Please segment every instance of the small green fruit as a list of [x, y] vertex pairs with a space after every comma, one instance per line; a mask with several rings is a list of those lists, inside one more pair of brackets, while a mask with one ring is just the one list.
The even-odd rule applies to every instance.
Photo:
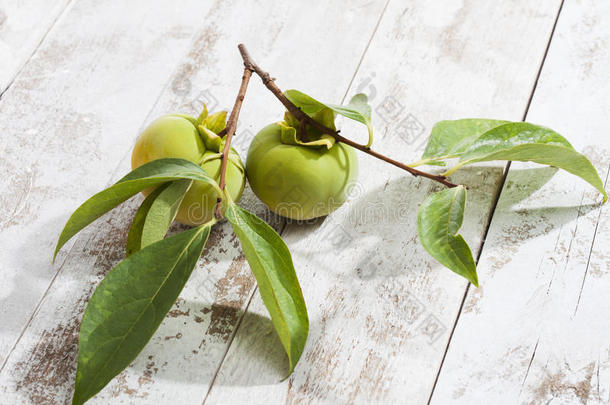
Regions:
[[[226, 111], [209, 115], [205, 109], [198, 119], [184, 115], [174, 114], [162, 116], [149, 125], [139, 136], [133, 149], [131, 163], [133, 169], [153, 160], [164, 158], [182, 158], [198, 164], [212, 177], [219, 181], [222, 160], [220, 153], [224, 144], [223, 140], [215, 133], [223, 129], [226, 124]], [[175, 219], [184, 224], [193, 226], [202, 224], [211, 220], [214, 214], [217, 200], [217, 194], [213, 187], [206, 183], [198, 181], [194, 181], [184, 198]], [[243, 164], [237, 152], [231, 147], [226, 174], [226, 189], [233, 201], [237, 202], [241, 197], [245, 183], [245, 176]], [[144, 195], [148, 195], [152, 189], [144, 191]]]
[[285, 122], [274, 123], [263, 128], [255, 137], [249, 149], [246, 162], [246, 171], [249, 182], [255, 194], [275, 213], [296, 220], [306, 220], [326, 215], [335, 210], [346, 201], [348, 188], [357, 178], [357, 158], [353, 148], [345, 144], [332, 142], [313, 131], [308, 130], [309, 141], [305, 142], [295, 139], [296, 129], [287, 124], [292, 119], [287, 114]]

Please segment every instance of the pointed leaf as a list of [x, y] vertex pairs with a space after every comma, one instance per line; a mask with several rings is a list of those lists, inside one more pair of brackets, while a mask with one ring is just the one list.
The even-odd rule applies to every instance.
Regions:
[[451, 157], [465, 150], [479, 137], [484, 133], [493, 128], [508, 122], [508, 121], [485, 119], [460, 119], [458, 120], [447, 120], [437, 122], [432, 129], [426, 148], [422, 156], [422, 160]]
[[135, 169], [112, 186], [96, 194], [83, 203], [72, 215], [66, 224], [60, 236], [53, 257], [54, 261], [60, 248], [73, 236], [90, 223], [137, 193], [149, 187], [172, 180], [183, 179], [199, 180], [211, 184], [220, 192], [215, 180], [208, 175], [202, 168], [191, 162], [183, 159], [167, 158], [152, 161]]
[[335, 112], [353, 120], [363, 123], [367, 126], [369, 138], [367, 146], [371, 146], [373, 136], [371, 120], [371, 107], [368, 103], [368, 99], [366, 95], [362, 93], [356, 94], [350, 101], [348, 105], [344, 106], [322, 103], [307, 95], [297, 90], [288, 90], [284, 93], [288, 99], [305, 113], [313, 118], [314, 114], [321, 112], [323, 109], [328, 108]]
[[510, 122], [495, 127], [479, 136], [469, 147], [459, 153], [460, 161], [482, 158], [496, 152], [504, 151], [520, 145], [542, 144], [547, 145], [555, 145], [562, 146], [573, 149], [571, 144], [562, 136], [549, 128], [525, 122]]
[[[335, 118], [335, 112], [331, 109], [326, 107], [321, 110], [311, 115], [314, 121], [316, 121], [329, 128], [336, 131]], [[325, 135], [330, 137], [330, 135], [321, 133], [315, 128], [310, 128], [310, 131], [317, 135]], [[292, 113], [286, 112], [290, 115]]]
[[203, 125], [199, 125], [197, 128], [207, 150], [219, 152], [222, 148], [221, 149], [222, 142], [222, 138], [214, 132]]
[[580, 177], [597, 189], [604, 197], [604, 201], [608, 200], [602, 181], [594, 167], [586, 157], [573, 149], [571, 145], [565, 138], [549, 128], [523, 122], [515, 122], [498, 126], [488, 131], [475, 140], [469, 148], [459, 154], [460, 162], [446, 174], [449, 174], [466, 165], [478, 162], [498, 160], [525, 161], [554, 166]]
[[226, 126], [227, 115], [227, 111], [221, 111], [208, 115], [203, 122], [204, 126], [213, 132], [217, 134], [223, 130]]
[[196, 127], [202, 124], [205, 119], [207, 118], [208, 114], [207, 105], [204, 103], [202, 103], [202, 110], [195, 121], [194, 124]]
[[126, 256], [128, 257], [141, 249], [142, 245], [141, 240], [142, 236], [142, 232], [147, 215], [153, 203], [158, 196], [170, 183], [164, 183], [155, 188], [144, 200], [138, 209], [135, 215], [126, 240]]
[[314, 140], [305, 142], [300, 140], [297, 135], [297, 131], [294, 127], [286, 125], [286, 123], [282, 122], [277, 123], [281, 128], [280, 136], [282, 144], [297, 145], [317, 147], [323, 147], [329, 149], [333, 146], [335, 142], [335, 138], [331, 136], [326, 134], [322, 134], [319, 139]]
[[367, 126], [369, 138], [367, 145], [367, 147], [371, 147], [373, 136], [373, 130], [371, 120], [371, 107], [368, 103], [368, 99], [366, 95], [362, 93], [359, 93], [352, 97], [352, 98], [347, 106], [328, 105], [333, 111], [351, 119], [362, 123]]
[[457, 233], [463, 222], [466, 194], [466, 190], [462, 185], [454, 188], [444, 190], [430, 195], [421, 205], [418, 212], [418, 231], [421, 243], [428, 252], [433, 257], [446, 267], [465, 278], [478, 287], [478, 281], [475, 263], [470, 248], [461, 235]]
[[262, 299], [271, 316], [271, 319], [289, 359], [290, 372], [291, 374], [303, 351], [308, 333], [309, 323], [305, 303], [289, 250], [279, 235], [266, 223], [255, 215], [231, 203], [226, 208], [225, 215], [240, 240], [246, 258], [256, 278]]
[[127, 238], [127, 257], [144, 247], [164, 238], [176, 215], [183, 199], [185, 195], [192, 183], [192, 180], [186, 179], [181, 179], [163, 185], [154, 190], [144, 201], [137, 212]]
[[132, 362], [153, 335], [178, 297], [198, 260], [202, 252], [210, 231], [210, 225], [202, 225], [155, 243], [144, 248], [121, 262], [107, 274], [92, 296], [85, 311], [80, 330], [78, 360], [73, 405], [81, 405], [98, 392], [115, 376]]
[[183, 199], [193, 181], [189, 179], [181, 179], [174, 181], [160, 193], [153, 203], [145, 220], [142, 232], [140, 249], [164, 238], [176, 215]]
[[318, 101], [306, 94], [294, 89], [284, 91], [285, 96], [294, 104], [298, 107], [306, 114], [310, 116], [318, 112], [327, 107], [326, 105]]

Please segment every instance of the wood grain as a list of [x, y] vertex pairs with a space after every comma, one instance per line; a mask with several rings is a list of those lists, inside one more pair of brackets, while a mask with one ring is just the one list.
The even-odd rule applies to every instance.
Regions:
[[[530, 164], [512, 163], [478, 266], [482, 288], [470, 289], [435, 390], [432, 403], [444, 404], [450, 401], [462, 403], [495, 402], [517, 403], [606, 404], [610, 402], [610, 306], [607, 293], [610, 287], [610, 215], [607, 204], [600, 207], [600, 194], [579, 179], [566, 173]], [[526, 120], [551, 126], [570, 140], [577, 150], [583, 151], [593, 162], [607, 185], [610, 156], [610, 141], [606, 119], [610, 102], [610, 86], [606, 80], [610, 65], [610, 55], [607, 42], [610, 34], [610, 7], [608, 3], [585, 0], [565, 2], [531, 106]]]
[[[107, 184], [120, 160], [133, 142], [133, 134], [137, 132], [153, 105], [180, 55], [184, 53], [199, 20], [206, 10], [195, 1], [182, 3], [193, 11], [187, 14], [161, 2], [133, 2], [127, 10], [116, 4], [100, 4], [88, 0], [76, 2], [24, 67], [0, 102], [0, 131], [4, 139], [0, 146], [0, 263], [2, 274], [0, 286], [0, 315], [3, 323], [0, 338], [0, 365], [3, 363], [65, 259], [70, 243], [58, 259], [56, 268], [51, 265], [52, 252], [58, 236], [69, 214], [84, 200]], [[138, 26], [155, 26], [157, 29], [132, 29]], [[61, 317], [48, 321], [61, 322]]]
[[[325, 219], [311, 225], [289, 225], [283, 234], [292, 252], [310, 314], [310, 336], [302, 359], [291, 378], [281, 382], [286, 372], [286, 360], [269, 325], [261, 321], [267, 314], [259, 297], [256, 293], [205, 403], [426, 403], [430, 393], [466, 288], [466, 282], [429, 258], [417, 241], [415, 221], [417, 205], [438, 186], [406, 175], [401, 171], [366, 156], [360, 156], [361, 173], [350, 202]], [[522, 119], [561, 2], [487, 2], [405, 3], [391, 1], [348, 93], [369, 92], [373, 103], [376, 146], [383, 153], [409, 161], [418, 158], [429, 131], [411, 131], [419, 125], [429, 129], [436, 120], [476, 116], [485, 116], [517, 120]], [[468, 168], [451, 179], [471, 186], [463, 235], [477, 251], [491, 211], [493, 198], [502, 179], [502, 166]], [[344, 123], [342, 135], [363, 136], [362, 129]]]
[[[242, 68], [236, 43], [252, 38], [260, 38], [249, 46], [252, 52], [265, 60], [282, 81], [296, 87], [310, 89], [328, 100], [336, 88], [318, 80], [329, 73], [339, 88], [347, 88], [384, 5], [383, 1], [357, 3], [346, 11], [342, 2], [321, 3], [317, 5], [271, 2], [264, 5], [253, 2], [219, 2], [211, 6], [206, 16], [191, 16], [199, 21], [199, 31], [191, 41], [181, 40], [189, 46], [181, 56], [174, 56], [177, 66], [164, 87], [156, 83], [153, 87], [164, 90], [160, 97], [150, 97], [155, 103], [149, 117], [177, 110], [195, 114], [204, 100], [214, 110], [231, 105], [236, 93]], [[203, 257], [177, 304], [145, 350], [132, 365], [91, 402], [97, 403], [145, 401], [199, 403], [206, 394], [229, 343], [235, 326], [255, 288], [254, 280], [229, 226], [225, 223], [215, 227]], [[10, 402], [66, 402], [71, 396], [76, 356], [76, 335], [84, 307], [95, 286], [107, 271], [123, 257], [125, 233], [139, 201], [132, 201], [94, 224], [76, 241], [59, 270], [58, 275], [0, 375], [0, 391]], [[281, 117], [282, 110], [270, 94], [253, 80], [241, 116], [234, 145], [243, 153], [256, 129]], [[128, 170], [128, 152], [137, 132], [137, 127], [114, 132], [116, 140], [115, 152], [124, 157], [118, 167], [107, 162], [104, 166], [106, 181], [120, 177]], [[243, 203], [264, 216], [265, 210], [247, 191]], [[64, 213], [57, 221], [60, 227], [70, 213], [70, 209], [54, 206], [54, 212]], [[335, 38], [332, 46], [319, 47], [329, 38]], [[307, 74], [299, 73], [294, 66], [305, 66]], [[115, 117], [119, 125], [130, 116]], [[276, 218], [267, 216], [269, 221], [280, 226]], [[127, 63], [120, 62], [117, 68], [126, 69]], [[294, 53], [295, 48], [304, 49], [301, 53]], [[145, 120], [139, 115], [139, 126]]]
[[0, 95], [5, 91], [17, 73], [31, 56], [67, 6], [71, 0], [0, 0]]
[[[473, 115], [520, 120], [535, 89], [527, 120], [555, 128], [592, 159], [605, 180], [609, 173], [610, 142], [606, 137], [609, 5], [591, 0], [566, 1], [537, 87], [536, 78], [561, 0], [526, 2], [447, 1], [418, 3], [393, 1], [308, 3], [219, 1], [207, 3], [184, 0], [177, 4], [137, 1], [124, 4], [74, 0], [28, 62], [28, 59], [67, 2], [30, 2], [19, 11], [0, 2], [0, 86], [18, 76], [0, 101], [0, 231], [0, 320], [0, 403], [67, 403], [72, 395], [78, 327], [87, 299], [106, 272], [124, 257], [125, 234], [140, 199], [135, 199], [97, 222], [63, 250], [55, 268], [49, 264], [55, 240], [71, 211], [84, 199], [129, 171], [129, 150], [139, 129], [154, 117], [173, 110], [196, 114], [202, 100], [215, 109], [232, 106], [242, 68], [235, 44], [244, 41], [258, 62], [275, 75], [282, 89], [298, 88], [331, 103], [361, 91], [368, 93], [374, 107], [375, 145], [382, 153], [406, 161], [416, 160], [434, 121]], [[267, 212], [248, 189], [241, 204], [261, 215], [282, 232], [293, 254], [309, 311], [311, 331], [306, 351], [293, 376], [282, 382], [288, 364], [237, 241], [226, 223], [218, 225], [186, 289], [149, 345], [92, 403], [425, 403], [432, 394], [431, 403], [610, 403], [610, 330], [608, 314], [610, 215], [594, 190], [574, 176], [533, 165], [512, 164], [480, 260], [481, 288], [475, 289], [428, 257], [415, 235], [416, 206], [437, 186], [360, 154], [361, 174], [348, 203], [328, 218], [309, 224], [287, 224]], [[451, 179], [471, 185], [463, 234], [473, 247], [479, 247], [503, 175], [501, 165], [466, 168]], [[238, 126], [235, 145], [243, 156], [256, 129], [281, 117], [281, 105], [253, 78]], [[366, 130], [342, 121], [342, 134], [363, 141]], [[29, 9], [32, 21], [17, 18]]]

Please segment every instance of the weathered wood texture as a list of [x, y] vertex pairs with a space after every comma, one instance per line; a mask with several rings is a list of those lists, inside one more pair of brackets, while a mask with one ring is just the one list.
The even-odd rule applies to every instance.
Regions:
[[[469, 291], [434, 392], [432, 403], [509, 403], [606, 404], [610, 402], [610, 263], [610, 213], [607, 205], [600, 206], [600, 195], [580, 179], [563, 172], [528, 164], [513, 163], [495, 213], [479, 265], [481, 288]], [[591, 0], [565, 2], [531, 106], [526, 120], [552, 126], [592, 160], [603, 179], [607, 181], [610, 152], [607, 119], [610, 102], [610, 85], [607, 79], [610, 68], [610, 3]]]
[[0, 103], [0, 132], [3, 138], [0, 148], [0, 187], [2, 194], [0, 208], [0, 262], [2, 266], [2, 282], [0, 288], [2, 331], [0, 338], [0, 363], [1, 365], [66, 257], [69, 245], [58, 258], [56, 268], [51, 265], [53, 246], [71, 210], [107, 183], [153, 105], [180, 55], [184, 53], [206, 9], [196, 1], [181, 3], [192, 11], [185, 13], [161, 2], [132, 2], [126, 9], [124, 5], [80, 1], [73, 5], [57, 27], [53, 30], [4, 95]]
[[[266, 312], [256, 293], [205, 403], [425, 403], [429, 398], [467, 283], [429, 258], [416, 239], [416, 206], [437, 186], [428, 181], [415, 179], [390, 166], [361, 155], [361, 175], [350, 202], [318, 224], [288, 225], [283, 235], [292, 252], [310, 314], [310, 336], [302, 359], [290, 379], [280, 382], [286, 371], [286, 360], [269, 323], [264, 321]], [[371, 93], [377, 148], [391, 156], [407, 161], [416, 159], [434, 121], [470, 116], [492, 116], [518, 120], [523, 117], [561, 2], [409, 2], [391, 1], [348, 94], [364, 91]], [[468, 211], [463, 233], [477, 251], [491, 211], [493, 198], [502, 178], [502, 165], [489, 168], [473, 167], [455, 175], [454, 180], [470, 185]], [[354, 125], [345, 125], [342, 134], [359, 133]]]
[[[48, 239], [35, 257], [41, 260], [40, 268], [49, 273], [49, 260], [54, 242], [71, 209], [110, 180], [115, 180], [128, 170], [128, 150], [145, 118], [176, 110], [195, 113], [204, 100], [214, 109], [230, 105], [235, 97], [242, 68], [236, 44], [251, 38], [260, 38], [249, 47], [285, 84], [311, 90], [325, 99], [341, 98], [336, 89], [347, 89], [383, 9], [384, 1], [356, 3], [348, 10], [340, 1], [318, 4], [271, 2], [264, 5], [253, 2], [218, 2], [204, 9], [187, 3], [182, 9], [191, 9], [174, 37], [181, 45], [170, 52], [152, 38], [127, 41], [148, 50], [140, 52], [129, 47], [102, 69], [90, 58], [74, 68], [80, 76], [74, 83], [74, 97], [61, 98], [70, 112], [56, 115], [68, 117], [95, 107], [95, 112], [79, 125], [51, 129], [57, 146], [53, 150], [37, 149], [37, 159], [46, 159], [55, 172], [55, 182], [59, 171], [73, 173], [73, 177], [53, 185], [52, 206], [28, 240]], [[199, 403], [205, 396], [229, 343], [234, 328], [256, 286], [235, 239], [226, 223], [215, 228], [199, 266], [169, 317], [136, 362], [92, 401], [101, 403], [144, 401]], [[0, 374], [0, 392], [9, 402], [64, 403], [71, 397], [76, 355], [76, 336], [84, 307], [95, 286], [107, 271], [123, 257], [125, 235], [138, 201], [125, 205], [92, 226], [58, 260], [58, 274]], [[99, 25], [86, 32], [96, 33], [101, 46], [111, 41], [123, 27], [108, 26], [112, 7], [78, 1], [57, 31], [48, 37], [39, 53], [72, 46], [72, 41], [87, 43], [94, 38], [68, 38], [73, 24]], [[241, 118], [235, 146], [243, 153], [256, 129], [281, 117], [282, 108], [257, 80], [252, 80]], [[140, 14], [147, 26], [156, 27], [145, 35], [164, 35], [177, 29], [151, 22], [153, 13], [160, 18], [167, 12], [137, 2], [129, 15]], [[145, 81], [129, 70], [135, 64], [128, 56], [144, 60], [165, 51], [164, 66], [145, 66], [160, 80]], [[17, 89], [32, 83], [28, 73], [29, 64], [2, 102], [24, 103]], [[249, 208], [265, 213], [250, 192], [243, 201]], [[70, 200], [59, 201], [61, 186], [71, 190]], [[97, 83], [90, 96], [82, 90], [82, 82]], [[58, 125], [58, 119], [50, 113], [36, 119]], [[198, 32], [191, 41], [184, 37], [186, 29], [195, 27]], [[8, 296], [28, 293], [28, 288], [15, 286]], [[113, 70], [129, 75], [118, 83]], [[11, 249], [11, 261], [18, 263], [18, 249]], [[52, 220], [52, 224], [41, 237], [41, 225]], [[34, 118], [29, 118], [23, 126], [41, 127], [42, 123], [32, 125]], [[126, 14], [117, 24], [134, 23]], [[23, 272], [30, 272], [35, 264], [25, 262]], [[93, 99], [109, 98], [105, 107]], [[95, 47], [103, 56], [113, 52]], [[109, 134], [102, 145], [99, 140], [100, 134]], [[83, 19], [84, 10], [96, 21]], [[49, 70], [61, 61], [48, 62]], [[331, 38], [333, 46], [320, 46]], [[11, 121], [9, 128], [14, 131], [18, 124]], [[46, 288], [49, 282], [47, 278], [39, 283]], [[91, 181], [78, 180], [82, 177], [94, 177]], [[37, 198], [44, 202], [45, 195], [41, 193]], [[327, 77], [332, 86], [319, 78]], [[128, 83], [135, 80], [142, 88]]]
[[[170, 111], [197, 113], [203, 100], [214, 110], [233, 104], [242, 68], [235, 44], [245, 41], [256, 60], [276, 77], [282, 89], [297, 88], [334, 103], [361, 90], [369, 94], [373, 107], [377, 150], [406, 161], [417, 159], [434, 121], [469, 116], [489, 116], [520, 120], [525, 113], [561, 1], [531, 2], [448, 1], [444, 2], [359, 1], [303, 2], [215, 1], [104, 3], [74, 0], [31, 58], [25, 63], [67, 2], [43, 2], [31, 12], [42, 23], [19, 21], [20, 28], [33, 27], [24, 39], [8, 35], [0, 12], [0, 40], [10, 45], [11, 61], [0, 60], [0, 85], [17, 77], [0, 101], [0, 191], [0, 319], [0, 403], [67, 403], [72, 395], [78, 327], [88, 298], [105, 273], [123, 258], [125, 234], [140, 199], [132, 201], [98, 221], [62, 251], [54, 268], [49, 264], [55, 240], [73, 207], [129, 170], [129, 150], [139, 129], [154, 117]], [[170, 315], [135, 362], [90, 402], [95, 403], [348, 403], [425, 403], [432, 394], [432, 402], [610, 402], [610, 355], [608, 317], [608, 209], [597, 206], [598, 196], [586, 185], [569, 175], [527, 165], [512, 165], [482, 254], [480, 268], [482, 287], [476, 290], [429, 258], [417, 241], [415, 230], [416, 207], [436, 186], [360, 154], [361, 173], [349, 203], [329, 217], [314, 224], [287, 224], [269, 214], [248, 189], [242, 204], [264, 216], [283, 234], [292, 252], [309, 310], [311, 333], [303, 358], [291, 378], [282, 382], [287, 363], [237, 241], [226, 222], [215, 227], [203, 257]], [[608, 5], [592, 0], [566, 1], [527, 119], [554, 127], [592, 158], [605, 177], [608, 173], [609, 141], [601, 136], [608, 103]], [[463, 233], [472, 246], [479, 248], [503, 174], [501, 164], [462, 170], [453, 179], [471, 185]], [[283, 109], [253, 77], [238, 126], [235, 146], [243, 154], [257, 129], [280, 118]], [[364, 135], [360, 127], [343, 121], [343, 134]], [[435, 381], [458, 315], [458, 322], [435, 387]]]
[[17, 73], [31, 56], [68, 4], [71, 0], [0, 0], [0, 94], [2, 94], [9, 85]]

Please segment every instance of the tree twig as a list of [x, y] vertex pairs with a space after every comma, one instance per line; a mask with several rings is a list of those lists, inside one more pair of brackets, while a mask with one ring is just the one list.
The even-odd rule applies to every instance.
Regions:
[[340, 135], [338, 131], [331, 129], [316, 121], [302, 111], [285, 96], [279, 87], [275, 84], [274, 80], [268, 73], [264, 71], [253, 61], [244, 45], [239, 43], [238, 47], [242, 57], [245, 67], [252, 72], [257, 74], [261, 79], [263, 83], [287, 109], [291, 113], [301, 122], [305, 121], [312, 127], [323, 133], [333, 136], [337, 142], [342, 142], [379, 159], [389, 163], [406, 171], [415, 176], [421, 176], [438, 182], [448, 187], [456, 187], [457, 185], [447, 180], [445, 176], [437, 175], [419, 170], [397, 161], [379, 153], [374, 151], [369, 147], [357, 143]]
[[[224, 147], [222, 153], [222, 162], [219, 182], [219, 186], [222, 191], [224, 191], [226, 184], [226, 171], [228, 159], [230, 152], [230, 146], [233, 135], [234, 136], [241, 108], [252, 72], [252, 71], [247, 65], [244, 69], [240, 88], [226, 126], [226, 137]], [[222, 218], [221, 205], [222, 201], [222, 197], [217, 197], [216, 216], [218, 219]]]

